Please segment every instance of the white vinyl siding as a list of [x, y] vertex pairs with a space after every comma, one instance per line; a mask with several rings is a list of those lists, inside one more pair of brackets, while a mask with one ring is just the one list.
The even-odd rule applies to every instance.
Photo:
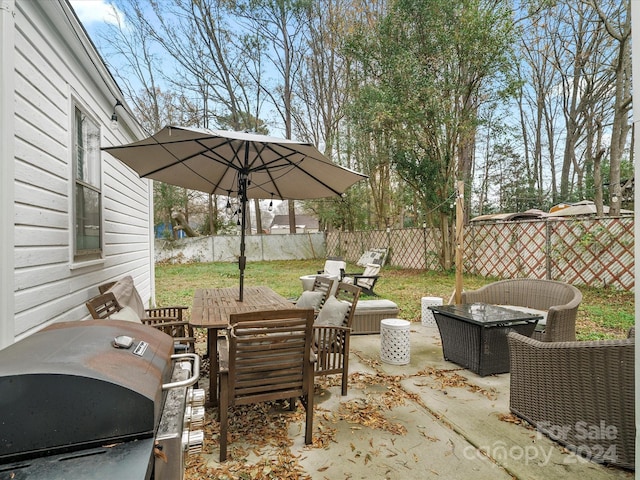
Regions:
[[13, 95], [15, 110], [13, 136], [1, 140], [12, 142], [14, 158], [5, 160], [14, 162], [14, 245], [10, 247], [15, 258], [13, 279], [15, 318], [1, 318], [0, 322], [10, 322], [13, 342], [54, 322], [89, 318], [85, 302], [98, 293], [97, 285], [127, 275], [132, 275], [144, 300], [150, 298], [153, 273], [151, 237], [152, 219], [150, 208], [151, 184], [101, 150], [98, 154], [100, 202], [100, 254], [89, 258], [75, 256], [75, 220], [74, 114], [76, 105], [97, 125], [100, 134], [98, 147], [128, 143], [144, 136], [136, 123], [127, 122], [126, 115], [119, 115], [120, 129], [116, 131], [109, 129], [111, 114], [119, 90], [84, 35], [65, 0], [48, 0], [44, 2], [15, 0], [15, 50], [13, 70], [15, 91]]

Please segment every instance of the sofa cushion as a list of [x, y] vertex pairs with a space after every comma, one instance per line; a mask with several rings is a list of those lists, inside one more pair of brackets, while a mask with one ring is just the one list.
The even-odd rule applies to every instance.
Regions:
[[335, 297], [331, 296], [326, 301], [319, 313], [313, 325], [326, 326], [342, 326], [346, 315], [350, 307], [350, 303], [339, 300]]
[[360, 300], [356, 305], [355, 314], [366, 312], [364, 311], [376, 311], [397, 310], [397, 304], [390, 300], [384, 299], [373, 299], [371, 300]]
[[301, 308], [312, 308], [315, 310], [319, 309], [325, 294], [319, 291], [304, 291], [296, 302], [296, 307]]

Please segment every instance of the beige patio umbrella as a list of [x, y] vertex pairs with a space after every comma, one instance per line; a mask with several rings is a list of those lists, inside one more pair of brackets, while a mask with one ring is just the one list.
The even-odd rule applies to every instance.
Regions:
[[167, 126], [152, 136], [137, 142], [103, 149], [138, 173], [143, 178], [148, 178], [194, 190], [237, 197], [240, 201], [241, 236], [239, 261], [240, 277], [239, 301], [243, 300], [244, 271], [246, 263], [245, 250], [245, 219], [248, 199], [313, 199], [341, 195], [353, 184], [367, 177], [362, 174], [335, 164], [310, 144], [252, 133]]

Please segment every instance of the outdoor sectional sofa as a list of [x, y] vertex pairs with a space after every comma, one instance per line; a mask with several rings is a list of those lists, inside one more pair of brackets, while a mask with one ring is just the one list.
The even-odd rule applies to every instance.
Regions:
[[628, 339], [572, 342], [543, 342], [512, 332], [508, 334], [510, 354], [510, 408], [512, 412], [535, 426], [539, 432], [566, 446], [570, 451], [594, 461], [608, 463], [629, 469], [635, 469], [634, 339], [631, 333]]
[[524, 307], [525, 311], [541, 312], [546, 318], [538, 324], [544, 329], [536, 329], [532, 337], [545, 342], [568, 341], [575, 341], [577, 311], [582, 299], [582, 293], [572, 285], [563, 282], [537, 279], [521, 278], [493, 282], [477, 290], [462, 292], [461, 303], [474, 303], [478, 302], [490, 304], [514, 307]]

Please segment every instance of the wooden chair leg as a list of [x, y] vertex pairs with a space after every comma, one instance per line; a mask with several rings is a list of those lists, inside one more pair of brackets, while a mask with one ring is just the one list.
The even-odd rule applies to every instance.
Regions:
[[350, 339], [350, 335], [347, 331], [344, 338], [344, 349], [342, 355], [342, 389], [341, 393], [343, 397], [347, 395], [348, 384], [349, 364]]
[[304, 402], [306, 409], [306, 417], [305, 440], [305, 444], [309, 445], [313, 443], [312, 435], [313, 431], [313, 422], [314, 404], [314, 400], [313, 383], [310, 390], [307, 394], [306, 402]]
[[228, 374], [222, 373], [220, 377], [220, 395], [218, 404], [220, 428], [219, 438], [220, 452], [220, 462], [226, 461], [227, 455], [227, 445], [228, 423], [228, 396]]
[[342, 388], [341, 393], [342, 397], [347, 395], [348, 385], [348, 359], [346, 358], [345, 357], [344, 362], [342, 376]]

